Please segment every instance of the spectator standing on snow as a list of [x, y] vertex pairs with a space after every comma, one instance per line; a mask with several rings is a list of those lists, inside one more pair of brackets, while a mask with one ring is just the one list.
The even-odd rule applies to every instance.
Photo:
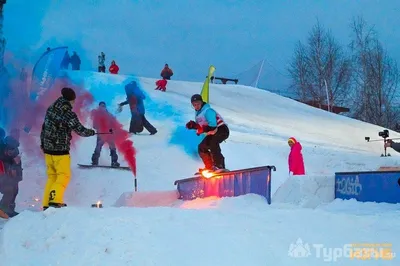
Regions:
[[[21, 159], [19, 153], [19, 139], [20, 133], [18, 129], [12, 129], [9, 136], [8, 136], [3, 139], [0, 149], [0, 159], [2, 163], [2, 174], [0, 174], [0, 192], [4, 195], [0, 201], [0, 209], [10, 217], [13, 217], [19, 214], [15, 210], [16, 205], [15, 201], [19, 191], [19, 182], [22, 181], [22, 172]], [[4, 133], [2, 134], [4, 138]]]
[[162, 71], [161, 70], [161, 74], [160, 74], [163, 79], [170, 80], [170, 79], [173, 75], [173, 73], [172, 69], [169, 68], [168, 64], [165, 64], [165, 65]]
[[288, 159], [289, 169], [289, 173], [293, 174], [294, 175], [305, 175], [305, 170], [303, 157], [302, 152], [302, 147], [300, 143], [293, 137], [292, 137], [288, 139], [288, 144], [291, 149]]
[[117, 64], [116, 64], [114, 60], [111, 62], [111, 64], [109, 68], [109, 72], [112, 74], [118, 74], [119, 70], [119, 68]]
[[145, 114], [145, 109], [144, 104], [145, 96], [141, 89], [137, 85], [136, 81], [133, 81], [125, 86], [125, 91], [127, 96], [127, 100], [119, 104], [119, 111], [122, 111], [122, 106], [129, 104], [131, 111], [131, 119], [129, 132], [136, 134], [142, 132], [144, 128], [152, 135], [156, 134], [157, 132], [156, 128], [146, 119]]
[[70, 57], [70, 61], [72, 68], [72, 70], [80, 70], [81, 61], [80, 58], [75, 51], [74, 51], [72, 56]]
[[[118, 162], [118, 157], [114, 140], [113, 139], [113, 134], [106, 134], [102, 135], [98, 134], [97, 137], [96, 146], [94, 152], [92, 156], [92, 165], [98, 165], [99, 159], [103, 145], [107, 143], [110, 149], [111, 163], [111, 167], [119, 167], [120, 165]], [[105, 102], [100, 102], [98, 108], [92, 112], [93, 128], [98, 131], [102, 131], [104, 132], [112, 127], [111, 122], [111, 118], [112, 114], [108, 112]]]
[[68, 51], [66, 51], [64, 55], [64, 57], [61, 64], [61, 68], [64, 69], [68, 69], [70, 62], [70, 57]]
[[65, 87], [61, 91], [61, 96], [47, 109], [40, 136], [41, 144], [41, 148], [44, 153], [48, 179], [44, 190], [42, 203], [44, 210], [50, 207], [54, 207], [58, 208], [67, 206], [64, 202], [64, 193], [70, 181], [71, 173], [70, 142], [72, 138], [71, 132], [74, 131], [80, 136], [87, 137], [95, 135], [95, 131], [84, 127], [80, 122], [76, 114], [72, 110], [76, 95], [73, 89]]
[[105, 55], [102, 51], [101, 53], [98, 57], [98, 72], [102, 72], [105, 73]]

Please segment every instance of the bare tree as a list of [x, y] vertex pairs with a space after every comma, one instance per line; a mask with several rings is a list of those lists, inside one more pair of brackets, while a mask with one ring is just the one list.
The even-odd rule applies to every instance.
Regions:
[[400, 117], [396, 109], [395, 97], [398, 89], [399, 81], [399, 73], [396, 61], [392, 59], [379, 41], [373, 27], [368, 27], [364, 19], [360, 17], [353, 19], [352, 24], [353, 39], [350, 45], [352, 52], [353, 73], [352, 80], [353, 94], [355, 106], [352, 116], [357, 119], [385, 127], [394, 129]]
[[[346, 55], [341, 45], [336, 41], [331, 32], [327, 31], [318, 23], [312, 28], [306, 44], [298, 43], [295, 49], [295, 52], [288, 71], [292, 79], [292, 86], [301, 100], [311, 100], [321, 105], [327, 102], [327, 97], [330, 105], [337, 104], [343, 104], [347, 99], [349, 95], [351, 76], [351, 63], [349, 59]], [[326, 94], [326, 86], [328, 90], [328, 97]]]

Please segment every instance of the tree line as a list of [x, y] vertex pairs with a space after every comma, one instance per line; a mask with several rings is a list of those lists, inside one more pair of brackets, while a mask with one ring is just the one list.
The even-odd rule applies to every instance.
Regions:
[[329, 30], [325, 29], [318, 21], [312, 28], [305, 43], [298, 41], [288, 69], [291, 80], [291, 87], [302, 101], [313, 101], [321, 105], [338, 106], [348, 106], [350, 110], [349, 116], [356, 119], [395, 130], [399, 129], [400, 115], [397, 98], [399, 92], [399, 73], [397, 62], [391, 58], [381, 42], [373, 26], [369, 26], [362, 17], [352, 18], [351, 27], [351, 41], [346, 45], [340, 44]]

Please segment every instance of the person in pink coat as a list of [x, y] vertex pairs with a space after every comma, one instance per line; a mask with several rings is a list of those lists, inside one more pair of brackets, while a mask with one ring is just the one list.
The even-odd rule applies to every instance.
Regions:
[[288, 139], [288, 145], [290, 146], [291, 150], [288, 158], [289, 170], [293, 175], [305, 175], [305, 170], [302, 152], [302, 147], [300, 143], [293, 137], [292, 137]]

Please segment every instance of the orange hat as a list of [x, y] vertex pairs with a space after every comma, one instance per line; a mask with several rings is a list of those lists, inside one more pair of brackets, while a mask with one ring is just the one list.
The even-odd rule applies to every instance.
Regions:
[[298, 141], [293, 137], [291, 137], [288, 139], [288, 143], [293, 143], [294, 144]]

